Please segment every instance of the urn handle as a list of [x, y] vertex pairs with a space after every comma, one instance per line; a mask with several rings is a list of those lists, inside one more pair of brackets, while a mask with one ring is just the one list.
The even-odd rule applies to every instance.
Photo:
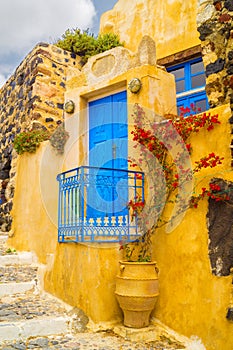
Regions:
[[157, 274], [159, 273], [159, 269], [156, 265], [155, 267], [155, 270]]

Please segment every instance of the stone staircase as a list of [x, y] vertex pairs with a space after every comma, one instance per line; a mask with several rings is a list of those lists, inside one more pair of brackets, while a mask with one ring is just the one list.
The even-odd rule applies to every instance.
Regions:
[[0, 237], [0, 325], [0, 344], [6, 342], [14, 342], [24, 339], [26, 340], [35, 337], [41, 337], [53, 335], [61, 335], [70, 333], [70, 327], [72, 319], [68, 314], [70, 308], [55, 298], [41, 291], [38, 285], [38, 267], [32, 254], [29, 252], [18, 253], [15, 251], [6, 247], [5, 243], [7, 239], [6, 235], [1, 234]]
[[40, 285], [38, 277], [38, 266], [32, 254], [28, 252], [18, 253], [12, 249], [7, 248], [5, 243], [7, 239], [7, 235], [0, 233], [0, 349], [5, 350], [10, 350], [41, 349], [46, 350], [50, 349], [105, 350], [134, 350], [159, 349], [163, 350], [188, 349], [188, 350], [197, 349], [203, 350], [205, 347], [189, 347], [187, 339], [179, 336], [171, 332], [162, 325], [158, 323], [142, 330], [128, 329], [120, 325], [110, 327], [91, 325], [87, 317], [82, 311], [65, 304], [56, 298], [44, 292], [40, 289]]

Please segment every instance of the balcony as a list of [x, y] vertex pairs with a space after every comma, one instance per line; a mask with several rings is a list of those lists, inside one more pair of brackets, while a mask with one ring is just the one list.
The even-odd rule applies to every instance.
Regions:
[[75, 242], [93, 242], [97, 243], [108, 242], [120, 242], [118, 241], [130, 242], [136, 240], [140, 235], [137, 217], [133, 216], [128, 207], [129, 200], [136, 200], [139, 196], [144, 202], [144, 174], [141, 172], [106, 168], [102, 168], [83, 166], [62, 173], [57, 176], [59, 184], [58, 230], [58, 242], [62, 243]]

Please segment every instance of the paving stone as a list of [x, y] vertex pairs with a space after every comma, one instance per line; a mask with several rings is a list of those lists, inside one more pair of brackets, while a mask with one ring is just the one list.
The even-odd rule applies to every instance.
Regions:
[[33, 340], [28, 343], [28, 345], [38, 346], [39, 347], [43, 347], [48, 346], [49, 340], [46, 338], [38, 338], [34, 340]]
[[[15, 294], [10, 296], [6, 298], [1, 298], [0, 301], [2, 304], [0, 311], [0, 321], [10, 322], [16, 319], [16, 316], [21, 319], [31, 319], [37, 318], [43, 316], [59, 316], [67, 314], [66, 309], [58, 303], [57, 299], [52, 299], [49, 295], [45, 294], [36, 293], [32, 291], [27, 292], [22, 294]], [[4, 303], [7, 299], [8, 303]]]
[[23, 266], [13, 265], [11, 266], [0, 266], [0, 283], [11, 282], [26, 282], [34, 280], [37, 278], [37, 271], [39, 269], [35, 266]]
[[[117, 337], [114, 334], [110, 335], [106, 335], [104, 331], [100, 334], [95, 334], [86, 332], [76, 335], [54, 336], [49, 336], [42, 338], [38, 338], [20, 343], [21, 348], [24, 349], [23, 346], [27, 349], [39, 349], [43, 350], [54, 349], [64, 350], [68, 349], [83, 350], [126, 350], [174, 350], [183, 349], [177, 344], [173, 344], [168, 341], [166, 342], [155, 342], [146, 344], [142, 342], [131, 342], [122, 338]], [[15, 349], [15, 343], [11, 342], [5, 342], [5, 347], [0, 349]]]

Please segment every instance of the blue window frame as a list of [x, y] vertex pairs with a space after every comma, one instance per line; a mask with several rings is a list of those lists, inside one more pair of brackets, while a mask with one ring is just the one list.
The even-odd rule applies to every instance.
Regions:
[[208, 110], [209, 106], [208, 101], [205, 90], [205, 75], [204, 66], [201, 57], [188, 61], [184, 62], [174, 66], [168, 67], [167, 71], [173, 74], [175, 78], [177, 98], [177, 104], [178, 112], [181, 107], [187, 107], [194, 106], [196, 110], [202, 112]]

